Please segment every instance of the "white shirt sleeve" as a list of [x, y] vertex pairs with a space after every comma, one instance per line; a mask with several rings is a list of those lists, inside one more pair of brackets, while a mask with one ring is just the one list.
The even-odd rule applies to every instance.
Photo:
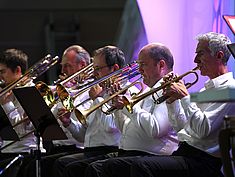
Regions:
[[135, 105], [133, 108], [133, 114], [131, 114], [126, 110], [128, 109], [124, 108], [124, 114], [125, 114], [132, 119], [136, 125], [138, 127], [144, 131], [149, 137], [161, 137], [166, 135], [169, 131], [169, 126], [170, 126], [168, 118], [168, 113], [167, 108], [165, 103], [160, 103], [162, 104], [155, 105], [152, 113], [141, 108], [140, 105]]
[[80, 123], [79, 122], [74, 120], [75, 119], [71, 117], [74, 116], [76, 117], [74, 113], [74, 111], [71, 115], [70, 120], [71, 118], [71, 122], [69, 126], [67, 127], [66, 127], [70, 132], [75, 139], [80, 142], [84, 142], [84, 141], [86, 130], [85, 126], [84, 126]]
[[[104, 111], [109, 108], [111, 107], [107, 104], [105, 104], [101, 106], [101, 108], [96, 110], [95, 113], [95, 117], [99, 117], [99, 119], [98, 119], [101, 124], [106, 132], [116, 132], [118, 129], [116, 125], [114, 113], [110, 114], [108, 114], [108, 115], [103, 112]], [[99, 97], [94, 100], [94, 104], [92, 105], [96, 105], [98, 104], [104, 100], [104, 98], [100, 97]]]
[[174, 101], [174, 102], [170, 104], [165, 104], [167, 105], [169, 120], [170, 121], [172, 126], [177, 132], [184, 128], [185, 125], [187, 121], [187, 117], [186, 116], [183, 108], [181, 104], [180, 100], [178, 100]]
[[208, 136], [211, 132], [214, 132], [222, 127], [220, 126], [223, 125], [224, 115], [229, 114], [229, 110], [233, 110], [234, 105], [226, 103], [208, 103], [202, 104], [203, 107], [203, 104], [205, 108], [206, 109], [202, 110], [198, 107], [196, 103], [191, 103], [189, 97], [189, 96], [181, 99], [183, 108], [184, 108], [186, 116], [187, 116], [189, 120], [188, 121], [186, 131], [190, 131], [195, 137], [199, 138], [203, 138]]

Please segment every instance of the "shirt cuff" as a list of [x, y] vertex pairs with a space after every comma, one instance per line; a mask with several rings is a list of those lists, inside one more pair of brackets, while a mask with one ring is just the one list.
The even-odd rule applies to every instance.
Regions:
[[184, 110], [187, 110], [190, 106], [191, 102], [190, 99], [190, 95], [188, 95], [184, 97], [181, 99], [182, 106]]

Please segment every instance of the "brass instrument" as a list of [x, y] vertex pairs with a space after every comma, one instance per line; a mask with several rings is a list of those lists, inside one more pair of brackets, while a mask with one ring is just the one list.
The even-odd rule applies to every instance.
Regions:
[[[51, 67], [56, 64], [59, 60], [59, 59], [57, 56], [53, 58], [52, 59], [51, 55], [47, 55], [38, 62], [31, 67], [26, 71], [24, 75], [23, 75], [18, 79], [5, 87], [0, 92], [0, 97], [4, 95], [16, 87], [19, 86], [25, 85], [31, 81], [32, 81], [45, 72]], [[21, 120], [13, 125], [12, 126], [13, 128], [27, 121], [29, 121], [29, 118], [26, 116]], [[25, 137], [26, 137], [34, 132], [34, 130], [31, 131], [19, 137], [21, 139]], [[2, 150], [11, 145], [15, 143], [17, 141], [12, 141], [12, 142], [8, 144], [1, 148], [0, 149], [1, 150]], [[13, 111], [17, 109], [17, 106], [16, 108], [11, 111]], [[10, 111], [9, 113], [6, 114], [10, 114]]]
[[[153, 95], [160, 90], [165, 88], [169, 86], [174, 82], [178, 82], [179, 81], [186, 76], [190, 74], [194, 74], [195, 75], [195, 79], [194, 82], [190, 83], [186, 83], [185, 85], [188, 89], [189, 88], [193, 85], [198, 81], [198, 75], [196, 71], [200, 68], [199, 67], [195, 67], [195, 68], [181, 75], [176, 77], [171, 80], [166, 82], [160, 86], [156, 88], [154, 88], [147, 92], [140, 95], [139, 94], [135, 95], [129, 100], [126, 97], [125, 100], [127, 110], [131, 113], [133, 112], [133, 106], [137, 103], [150, 95]], [[166, 100], [169, 97], [163, 96], [159, 98], [154, 102], [158, 104], [159, 104]], [[154, 96], [153, 98], [155, 99]]]
[[[92, 87], [98, 84], [106, 82], [105, 83], [106, 87], [108, 87], [114, 82], [122, 81], [132, 78], [140, 73], [138, 72], [137, 71], [139, 66], [138, 65], [136, 62], [132, 62], [134, 63], [129, 64], [123, 68], [122, 68], [107, 75], [99, 79], [89, 82], [81, 87], [81, 88], [77, 90], [77, 94], [75, 94], [74, 93], [73, 98], [75, 98], [83, 93], [87, 91]], [[55, 90], [57, 90], [60, 92], [61, 92], [60, 89], [61, 89], [65, 90], [61, 87], [63, 87], [64, 82], [62, 82], [56, 86], [59, 88]], [[67, 82], [66, 80], [65, 82]]]
[[[103, 105], [107, 103], [115, 97], [121, 94], [131, 87], [137, 84], [140, 84], [142, 88], [141, 89], [137, 95], [141, 93], [143, 91], [143, 87], [142, 83], [137, 80], [133, 82], [129, 85], [112, 95], [110, 96], [106, 99], [105, 99], [101, 102], [94, 106], [86, 110], [82, 110], [82, 111], [75, 108], [74, 111], [75, 114], [77, 118], [81, 124], [86, 125], [86, 121], [88, 116], [93, 112], [99, 108]], [[105, 113], [108, 114], [112, 111]], [[113, 111], [113, 108], [112, 109]]]
[[93, 63], [92, 63], [88, 65], [79, 71], [70, 76], [58, 83], [57, 84], [65, 85], [67, 83], [75, 78], [79, 76], [81, 81], [83, 81], [87, 79], [87, 78], [91, 78], [91, 73], [93, 73]]
[[0, 88], [4, 88], [6, 85], [4, 84], [6, 84], [4, 80], [0, 80]]
[[[86, 120], [88, 115], [109, 101], [116, 96], [123, 93], [124, 92], [130, 87], [139, 83], [142, 84], [142, 83], [136, 81], [140, 79], [139, 78], [138, 79], [127, 87], [118, 92], [115, 93], [105, 100], [91, 108], [87, 110], [83, 111], [78, 110], [77, 107], [81, 105], [80, 104], [75, 106], [73, 104], [72, 99], [70, 95], [62, 85], [58, 84], [57, 87], [57, 92], [60, 99], [63, 105], [66, 109], [68, 111], [75, 111], [75, 114], [80, 123], [84, 125], [86, 124]], [[84, 88], [80, 91], [79, 90], [79, 94], [83, 93], [89, 89], [93, 86], [97, 84], [99, 84], [106, 81], [114, 79], [114, 81], [121, 81], [132, 78], [139, 74], [139, 72], [137, 72], [138, 66], [138, 64], [134, 63], [132, 64], [127, 66], [112, 73], [97, 80], [93, 82], [89, 85]], [[138, 94], [142, 92], [143, 91], [143, 87], [141, 84], [142, 88], [141, 90]], [[110, 115], [110, 112], [105, 113]]]
[[56, 99], [57, 100], [54, 93], [55, 93], [55, 91], [51, 91], [53, 90], [45, 83], [41, 81], [38, 81], [35, 85], [35, 86], [43, 98], [47, 105], [51, 108], [57, 103]]
[[54, 105], [60, 101], [58, 98], [56, 91], [56, 87], [60, 87], [64, 86], [65, 87], [69, 90], [73, 90], [78, 88], [76, 87], [82, 87], [83, 84], [80, 85], [80, 83], [74, 83], [71, 87], [67, 88], [66, 83], [67, 83], [77, 77], [78, 77], [84, 81], [85, 80], [92, 76], [91, 72], [92, 72], [93, 63], [90, 64], [79, 71], [70, 76], [63, 80], [56, 81], [57, 83], [55, 89], [53, 90], [45, 83], [41, 81], [38, 81], [35, 85], [35, 86], [38, 90], [42, 96], [49, 107], [52, 108], [53, 106]]
[[32, 66], [32, 67], [27, 70], [25, 74], [20, 77], [20, 78], [3, 88], [0, 92], [0, 97], [4, 95], [8, 92], [13, 89], [19, 85], [24, 85], [28, 82], [35, 79], [39, 76], [45, 72], [52, 66], [58, 62], [59, 58], [57, 56], [53, 58], [52, 59], [51, 55], [47, 55], [38, 62]]

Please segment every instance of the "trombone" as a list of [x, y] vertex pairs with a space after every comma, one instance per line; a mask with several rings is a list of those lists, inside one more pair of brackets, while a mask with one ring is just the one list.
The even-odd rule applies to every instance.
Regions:
[[[66, 109], [67, 111], [71, 111], [74, 110], [77, 118], [80, 122], [82, 125], [86, 124], [86, 120], [88, 115], [106, 103], [119, 94], [123, 93], [125, 91], [121, 91], [116, 93], [105, 100], [89, 109], [82, 112], [77, 109], [78, 106], [89, 100], [84, 101], [78, 105], [74, 106], [72, 102], [72, 98], [66, 90], [62, 85], [58, 84], [57, 87], [57, 92], [60, 99], [63, 105]], [[101, 78], [82, 88], [76, 96], [77, 96], [83, 93], [89, 89], [93, 86], [97, 84], [99, 84], [103, 82], [107, 82], [108, 83], [108, 87], [115, 81], [126, 81], [124, 80], [130, 79], [140, 74], [137, 72], [138, 68], [138, 64], [136, 63], [132, 63], [123, 68], [113, 72], [108, 75]], [[130, 87], [133, 86], [138, 83], [137, 80], [139, 80], [139, 78], [134, 82], [128, 86]], [[142, 88], [139, 93], [143, 91], [143, 87], [141, 84]], [[111, 113], [107, 113], [105, 114], [109, 114]]]
[[[197, 66], [191, 70], [181, 75], [176, 77], [171, 80], [166, 82], [160, 86], [156, 88], [154, 88], [147, 92], [140, 95], [139, 94], [135, 95], [129, 100], [125, 97], [124, 96], [125, 102], [125, 106], [130, 113], [133, 113], [133, 106], [140, 101], [145, 98], [152, 94], [153, 97], [154, 93], [155, 93], [162, 89], [163, 89], [169, 86], [174, 82], [178, 82], [179, 81], [186, 76], [192, 74], [195, 76], [195, 80], [191, 83], [190, 82], [185, 84], [186, 88], [190, 88], [193, 85], [198, 81], [198, 75], [196, 71], [200, 68]], [[167, 96], [163, 96], [155, 100], [154, 96], [153, 99], [154, 99], [156, 104], [159, 104], [166, 100], [168, 98]]]
[[59, 59], [58, 56], [57, 56], [53, 58], [49, 54], [43, 58], [38, 62], [28, 69], [25, 74], [20, 77], [20, 78], [3, 88], [0, 92], [0, 97], [1, 97], [11, 90], [15, 88], [16, 86], [20, 85], [24, 85], [28, 82], [35, 79], [39, 76], [45, 72], [52, 66], [57, 63]]
[[93, 73], [93, 63], [92, 63], [88, 65], [79, 71], [75, 73], [67, 78], [59, 82], [56, 83], [59, 84], [64, 85], [73, 79], [79, 76], [79, 77], [81, 81], [88, 80], [86, 79], [91, 78], [92, 74], [90, 73]]
[[[56, 64], [59, 60], [58, 56], [57, 56], [53, 58], [49, 54], [43, 58], [27, 70], [25, 74], [23, 75], [18, 79], [7, 86], [3, 88], [4, 89], [0, 91], [0, 97], [4, 95], [16, 87], [20, 85], [25, 85], [29, 82], [35, 79], [39, 76], [45, 72], [51, 67]], [[13, 125], [12, 126], [13, 128], [29, 120], [27, 116], [21, 120]], [[20, 139], [21, 139], [33, 133], [35, 131], [33, 130], [21, 136]], [[12, 142], [8, 144], [1, 148], [0, 149], [1, 150], [2, 150], [11, 145], [15, 143], [17, 141], [12, 141]], [[15, 109], [11, 110], [8, 114], [13, 111], [19, 108], [16, 107]]]
[[[93, 112], [111, 100], [115, 97], [121, 94], [131, 87], [137, 84], [140, 84], [141, 85], [141, 89], [137, 95], [139, 95], [143, 90], [143, 86], [141, 82], [137, 80], [140, 80], [138, 79], [135, 81], [133, 82], [123, 89], [122, 89], [114, 94], [105, 99], [101, 102], [90, 108], [86, 110], [82, 110], [82, 111], [78, 109], [76, 109], [75, 107], [74, 112], [77, 118], [81, 124], [86, 125], [86, 121], [88, 116]], [[105, 114], [110, 114], [111, 111], [110, 111]], [[112, 108], [111, 108], [112, 110], [114, 109]]]
[[[83, 93], [87, 91], [92, 87], [95, 85], [105, 82], [105, 85], [108, 87], [115, 81], [127, 79], [127, 78], [129, 79], [139, 74], [137, 71], [139, 66], [138, 65], [136, 62], [132, 62], [134, 63], [129, 64], [123, 68], [122, 68], [107, 75], [97, 80], [95, 80], [84, 85], [78, 90], [77, 94], [74, 94], [74, 96], [75, 98]], [[62, 92], [59, 90], [65, 90], [61, 87], [63, 87], [64, 82], [57, 84], [57, 89], [55, 89], [59, 92]]]
[[[56, 91], [58, 89], [53, 90], [45, 83], [41, 81], [38, 81], [35, 85], [35, 86], [38, 90], [42, 96], [49, 107], [52, 108], [58, 101], [58, 97]], [[70, 81], [77, 77], [79, 77], [81, 81], [81, 78], [83, 82], [87, 79], [91, 77], [92, 77], [91, 71], [92, 72], [93, 63], [92, 63], [90, 64], [79, 71], [75, 73], [67, 78], [63, 80], [57, 81], [56, 88], [59, 87], [65, 87], [67, 88], [66, 84]], [[70, 90], [75, 89], [78, 87], [82, 87], [82, 84], [81, 86], [77, 86], [80, 84], [75, 84], [68, 88]]]

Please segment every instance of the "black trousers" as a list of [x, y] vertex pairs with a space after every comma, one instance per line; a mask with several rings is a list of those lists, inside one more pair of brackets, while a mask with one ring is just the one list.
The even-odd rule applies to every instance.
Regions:
[[112, 177], [119, 176], [124, 177], [129, 176], [129, 173], [126, 173], [130, 171], [130, 167], [133, 161], [138, 158], [145, 156], [152, 156], [151, 154], [141, 151], [129, 150], [127, 151], [123, 150], [119, 150], [118, 157], [114, 157], [107, 159], [103, 160], [99, 160], [92, 163], [87, 167], [85, 172], [85, 176], [94, 177], [108, 176]]
[[84, 153], [79, 153], [66, 156], [60, 158], [56, 160], [53, 169], [53, 176], [57, 177], [74, 176], [84, 176], [84, 171], [85, 173], [86, 168], [90, 163], [94, 161], [104, 159], [109, 157], [107, 156], [112, 156], [118, 151], [118, 147], [114, 146], [102, 146], [100, 147], [85, 148], [84, 150]]
[[63, 175], [65, 177], [81, 177], [85, 176], [87, 168], [89, 165], [90, 164], [93, 162], [99, 161], [100, 162], [104, 160], [106, 160], [110, 158], [114, 158], [118, 156], [132, 156], [143, 155], [147, 155], [147, 153], [139, 151], [132, 151], [118, 150], [118, 153], [111, 153], [97, 156], [81, 160], [78, 160], [74, 162], [68, 164], [65, 169]]
[[220, 171], [222, 165], [221, 160], [210, 155], [200, 150], [188, 145], [187, 143], [182, 143], [177, 150], [170, 156], [155, 156], [151, 155], [143, 156], [127, 157], [115, 158], [104, 161], [98, 161], [90, 164], [86, 172], [86, 177], [169, 177], [222, 177], [223, 175]]
[[[52, 176], [53, 172], [53, 168], [52, 168], [55, 161], [59, 158], [63, 156], [69, 155], [77, 153], [82, 153], [84, 149], [76, 148], [76, 146], [70, 145], [72, 146], [65, 145], [67, 146], [59, 146], [55, 148], [54, 154], [48, 155], [46, 154], [42, 156], [40, 161], [41, 167], [41, 177], [45, 177]], [[23, 176], [26, 177], [35, 177], [36, 175], [36, 158], [34, 158], [25, 166]], [[59, 153], [56, 153], [57, 152]]]

